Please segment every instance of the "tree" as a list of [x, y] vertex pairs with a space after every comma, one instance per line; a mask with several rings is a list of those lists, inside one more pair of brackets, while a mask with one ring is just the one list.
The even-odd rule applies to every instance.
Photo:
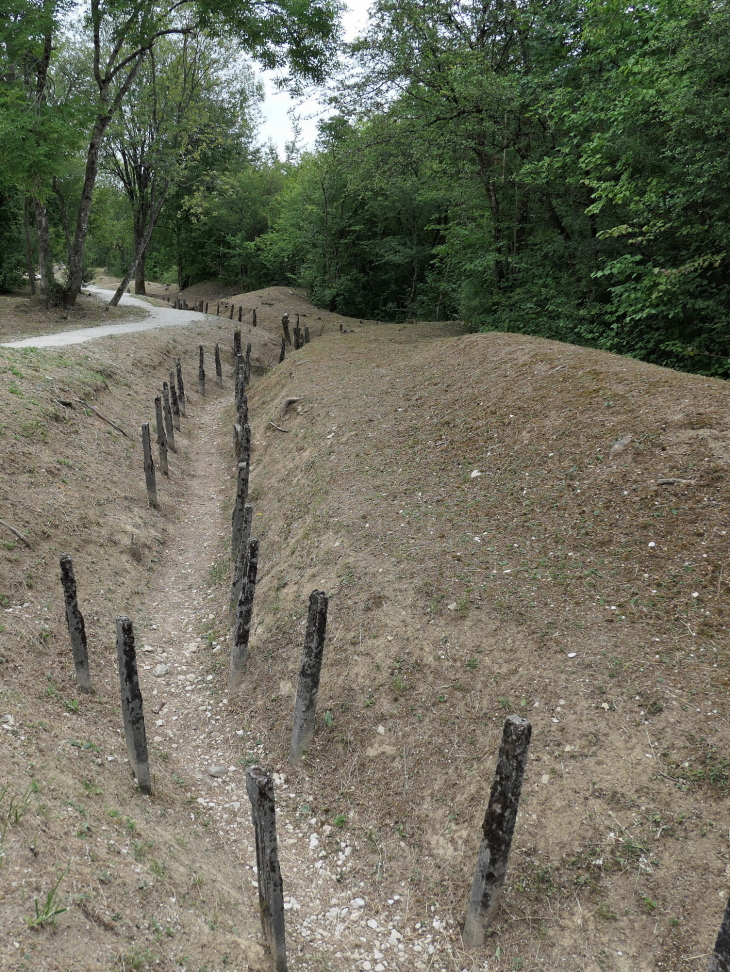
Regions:
[[[18, 0], [11, 1], [18, 6], [4, 28], [0, 46], [8, 61], [4, 72], [15, 79], [21, 65], [26, 65], [25, 103], [15, 104], [15, 114], [20, 116], [31, 97], [37, 106], [48, 104], [48, 78], [53, 74], [53, 55], [65, 21], [87, 48], [94, 93], [93, 114], [85, 156], [85, 168], [72, 239], [66, 292], [69, 302], [75, 301], [83, 281], [83, 258], [103, 139], [111, 122], [124, 103], [144, 63], [163, 38], [184, 37], [204, 28], [213, 35], [234, 37], [239, 46], [268, 66], [288, 67], [293, 80], [309, 77], [320, 78], [337, 37], [339, 0], [317, 0], [303, 5], [299, 0], [247, 0], [244, 4], [227, 0], [182, 0], [152, 4], [138, 0], [89, 0], [80, 18], [73, 21], [65, 0], [42, 0], [41, 16], [32, 5], [32, 17]], [[43, 197], [39, 196], [35, 209], [40, 248], [46, 251], [49, 237]], [[42, 181], [46, 193], [49, 189], [48, 178]], [[44, 286], [47, 291], [52, 283], [46, 278]], [[75, 132], [89, 130], [82, 124]]]

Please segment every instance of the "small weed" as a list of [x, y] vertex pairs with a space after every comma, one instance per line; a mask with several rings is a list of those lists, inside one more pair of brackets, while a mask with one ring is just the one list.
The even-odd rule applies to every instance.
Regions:
[[59, 907], [56, 898], [56, 893], [62, 880], [68, 871], [69, 867], [67, 866], [52, 889], [50, 890], [42, 907], [40, 906], [37, 898], [34, 898], [35, 916], [25, 919], [30, 929], [34, 929], [39, 928], [50, 922], [52, 926], [55, 926], [55, 918], [67, 910], [67, 907]]
[[334, 721], [333, 716], [329, 710], [325, 712], [324, 720], [325, 724], [328, 728], [332, 726]]
[[209, 574], [210, 581], [212, 586], [218, 586], [225, 580], [228, 575], [229, 569], [224, 561], [217, 561], [210, 567]]
[[76, 700], [67, 700], [65, 703], [66, 710], [74, 714], [79, 712], [79, 702]]
[[477, 659], [471, 658], [467, 660], [465, 667], [471, 671], [475, 670], [478, 665]]
[[343, 828], [347, 820], [347, 814], [341, 813], [334, 817], [333, 822], [335, 826], [339, 828]]

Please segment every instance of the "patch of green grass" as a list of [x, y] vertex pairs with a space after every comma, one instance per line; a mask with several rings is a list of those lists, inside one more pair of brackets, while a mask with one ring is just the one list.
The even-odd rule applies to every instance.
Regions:
[[52, 888], [49, 892], [43, 905], [39, 905], [38, 899], [34, 898], [35, 915], [25, 919], [30, 929], [37, 929], [48, 923], [55, 927], [55, 918], [67, 910], [66, 906], [59, 906], [56, 896], [59, 887], [62, 881], [69, 869], [68, 865]]

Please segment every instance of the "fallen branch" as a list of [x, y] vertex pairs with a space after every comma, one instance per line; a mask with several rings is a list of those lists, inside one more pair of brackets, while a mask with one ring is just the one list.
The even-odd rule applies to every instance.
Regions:
[[22, 542], [30, 549], [33, 549], [32, 544], [16, 529], [5, 521], [0, 519], [0, 525], [4, 526], [9, 530]]
[[291, 431], [289, 430], [288, 430], [274, 424], [273, 422], [269, 421], [269, 425], [270, 425], [277, 430], [281, 432], [287, 433]]
[[129, 438], [128, 434], [119, 426], [111, 420], [105, 416], [94, 406], [81, 399], [77, 399], [78, 402], [95, 413], [100, 419], [114, 428], [127, 438]]
[[695, 485], [695, 481], [676, 478], [665, 478], [659, 479], [656, 482], [658, 486], [676, 485]]

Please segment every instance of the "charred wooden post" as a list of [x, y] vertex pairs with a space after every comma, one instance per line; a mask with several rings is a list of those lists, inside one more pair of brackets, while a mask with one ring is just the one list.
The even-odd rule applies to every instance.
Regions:
[[251, 625], [253, 604], [257, 574], [259, 550], [259, 539], [251, 538], [248, 543], [248, 551], [246, 559], [246, 571], [237, 605], [230, 662], [229, 691], [236, 691], [242, 683], [246, 667]]
[[234, 306], [231, 302], [230, 309], [229, 320], [233, 320], [234, 308]]
[[204, 311], [207, 316], [208, 313], [209, 303], [207, 302], [205, 302], [205, 311]]
[[219, 345], [217, 342], [215, 345], [215, 362], [216, 378], [216, 382], [219, 387], [222, 387], [223, 383], [222, 376], [222, 366], [221, 362]]
[[238, 322], [241, 323], [242, 321], [242, 313], [243, 309], [241, 305], [239, 305], [238, 314]]
[[242, 432], [242, 426], [238, 423], [234, 423], [234, 454], [236, 458], [236, 462], [239, 463], [242, 461], [241, 456], [242, 442], [241, 444]]
[[234, 330], [234, 341], [233, 345], [234, 361], [242, 354], [241, 329], [236, 329], [238, 330]]
[[310, 745], [314, 736], [315, 719], [327, 618], [328, 599], [325, 593], [315, 590], [310, 594], [307, 626], [299, 677], [289, 758], [293, 764], [301, 760], [303, 753]]
[[310, 334], [309, 330], [308, 325], [305, 325], [304, 332], [304, 343], [306, 344], [310, 343]]
[[146, 422], [141, 425], [146, 486], [149, 504], [154, 509], [158, 509], [155, 469], [151, 451], [150, 430], [149, 423]]
[[164, 428], [162, 412], [162, 404], [160, 396], [155, 396], [156, 427], [160, 468], [165, 476], [169, 476], [169, 472], [167, 448], [167, 441]]
[[242, 426], [241, 433], [241, 457], [239, 461], [250, 465], [251, 449], [251, 432], [250, 425], [246, 424]]
[[179, 405], [182, 416], [186, 416], [186, 399], [184, 390], [184, 386], [181, 367], [181, 358], [175, 358], [178, 395]]
[[237, 404], [238, 422], [242, 429], [248, 422], [248, 401], [245, 392], [242, 392], [238, 398]]
[[279, 363], [281, 363], [285, 360], [286, 350], [286, 342], [284, 337], [282, 337], [281, 347], [279, 359]]
[[165, 431], [169, 446], [173, 453], [177, 452], [175, 443], [173, 419], [171, 407], [168, 383], [164, 381], [163, 386], [163, 404]]
[[288, 346], [292, 346], [292, 340], [289, 327], [289, 314], [285, 313], [282, 318], [282, 325], [284, 337]]
[[249, 467], [247, 462], [239, 462], [238, 466], [237, 487], [236, 499], [234, 509], [232, 516], [232, 560], [235, 561], [237, 556], [242, 534], [244, 511], [248, 492], [249, 478]]
[[342, 333], [343, 333], [343, 325], [341, 321], [339, 324], [339, 332]]
[[531, 736], [531, 726], [528, 721], [512, 714], [505, 721], [495, 776], [482, 828], [483, 831], [463, 934], [463, 941], [468, 947], [482, 946], [486, 931], [496, 915], [505, 878]]
[[148, 794], [151, 792], [151, 784], [143, 709], [143, 702], [138, 680], [137, 662], [132, 621], [127, 617], [121, 617], [116, 619], [117, 643], [117, 653], [120, 682], [122, 713], [128, 757], [141, 792]]
[[236, 609], [248, 568], [248, 556], [253, 514], [253, 505], [246, 503], [244, 510], [244, 519], [240, 546], [234, 567], [229, 604], [229, 616], [232, 622], [236, 614]]
[[274, 789], [271, 777], [258, 767], [249, 767], [246, 772], [246, 787], [251, 804], [256, 846], [259, 904], [263, 933], [275, 963], [276, 972], [287, 972], [283, 888], [279, 861], [276, 829]]
[[202, 344], [199, 347], [199, 367], [198, 371], [199, 381], [199, 392], [201, 397], [205, 397], [205, 381], [204, 358], [204, 350]]
[[249, 341], [247, 344], [244, 366], [244, 386], [246, 386], [250, 383], [251, 367], [251, 354], [252, 346]]
[[257, 327], [257, 313], [255, 308], [253, 309], [252, 310], [252, 325], [253, 327]]
[[77, 684], [80, 691], [84, 693], [91, 693], [87, 643], [83, 616], [79, 608], [75, 578], [71, 559], [69, 555], [64, 554], [60, 556], [61, 579], [64, 595], [66, 619], [71, 643]]
[[219, 301], [216, 305], [216, 316], [219, 316], [220, 312], [220, 305]]
[[244, 393], [245, 387], [243, 380], [244, 373], [243, 359], [239, 353], [235, 358], [234, 371], [235, 386], [234, 397], [237, 403], [238, 399], [239, 401], [240, 395]]
[[171, 402], [174, 428], [178, 431], [180, 431], [180, 408], [175, 383], [175, 378], [174, 371], [170, 370], [170, 375], [169, 390]]
[[728, 900], [721, 925], [707, 971], [708, 972], [730, 972], [730, 900]]

